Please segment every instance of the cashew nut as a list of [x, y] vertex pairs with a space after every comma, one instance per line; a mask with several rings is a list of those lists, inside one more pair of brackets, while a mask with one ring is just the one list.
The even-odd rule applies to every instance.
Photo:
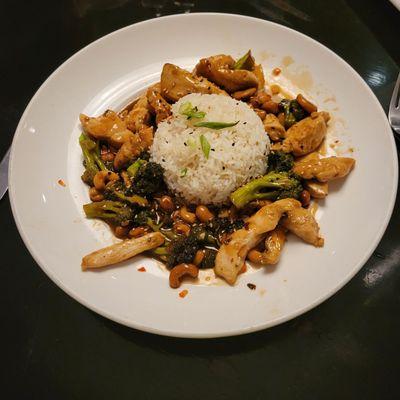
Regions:
[[161, 197], [159, 201], [160, 208], [164, 211], [171, 212], [174, 210], [175, 206], [175, 205], [171, 197], [166, 195], [165, 195]]
[[297, 101], [302, 108], [309, 113], [317, 112], [317, 107], [312, 103], [306, 99], [303, 95], [299, 94], [298, 95], [296, 98]]
[[184, 206], [179, 210], [181, 218], [186, 222], [193, 224], [196, 220], [196, 215], [188, 210], [186, 206]]
[[98, 202], [104, 200], [104, 198], [103, 194], [100, 193], [95, 187], [91, 187], [89, 190], [89, 195], [90, 199], [94, 202]]
[[169, 279], [169, 283], [171, 288], [179, 288], [181, 284], [181, 280], [185, 275], [189, 275], [193, 278], [197, 278], [199, 271], [199, 270], [195, 265], [191, 264], [186, 264], [182, 263], [174, 267], [170, 272]]
[[214, 214], [209, 210], [207, 206], [203, 205], [198, 205], [196, 208], [195, 214], [200, 221], [203, 222], [207, 222], [211, 221], [214, 217]]
[[173, 229], [174, 231], [179, 234], [183, 234], [187, 236], [189, 235], [190, 231], [190, 226], [184, 223], [180, 222], [176, 222], [175, 224], [174, 222]]
[[250, 97], [256, 93], [257, 89], [258, 88], [253, 87], [248, 89], [237, 91], [233, 93], [232, 92], [232, 97], [236, 99], [237, 100], [241, 100], [246, 99]]
[[100, 191], [104, 190], [106, 185], [109, 181], [114, 181], [119, 180], [119, 175], [113, 172], [109, 171], [101, 171], [97, 172], [93, 179], [93, 183], [95, 188]]
[[205, 250], [203, 249], [197, 251], [193, 260], [193, 264], [197, 266], [200, 265], [205, 256]]
[[138, 226], [140, 227], [133, 228], [129, 231], [129, 235], [130, 237], [135, 238], [140, 237], [147, 233], [147, 231], [148, 231], [146, 227]]

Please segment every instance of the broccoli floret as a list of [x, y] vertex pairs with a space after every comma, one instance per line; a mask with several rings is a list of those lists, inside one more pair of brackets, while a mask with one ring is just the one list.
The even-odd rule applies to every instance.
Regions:
[[231, 194], [231, 201], [237, 208], [241, 208], [253, 200], [260, 199], [277, 200], [285, 198], [298, 198], [303, 188], [301, 182], [297, 176], [289, 172], [270, 172], [264, 176], [249, 182]]
[[159, 164], [152, 162], [147, 162], [144, 164], [142, 164], [136, 173], [131, 188], [128, 189], [128, 195], [130, 192], [146, 196], [151, 196], [156, 193], [161, 192], [165, 190], [165, 185], [163, 175], [164, 170]]
[[184, 236], [181, 236], [176, 239], [172, 240], [168, 247], [168, 253], [166, 262], [168, 267], [173, 267], [179, 264], [184, 263], [192, 263], [196, 253], [201, 247], [201, 242], [193, 235], [189, 235], [188, 237]]
[[294, 164], [294, 160], [293, 156], [289, 153], [285, 153], [281, 151], [272, 151], [268, 156], [268, 168], [267, 172], [275, 171], [276, 172], [286, 172], [290, 171], [293, 167]]
[[160, 229], [163, 225], [164, 223], [159, 218], [155, 212], [151, 210], [140, 210], [134, 217], [133, 222], [135, 226], [142, 226], [146, 225], [150, 227], [153, 231], [160, 231]]
[[140, 158], [139, 158], [134, 162], [127, 168], [127, 172], [130, 178], [134, 178], [142, 165], [146, 164], [147, 161], [144, 160]]
[[300, 105], [297, 100], [293, 100], [283, 99], [279, 104], [280, 111], [284, 113], [285, 118], [285, 122], [284, 124], [286, 129], [290, 128], [293, 125], [308, 116], [308, 114]]
[[137, 206], [144, 207], [148, 206], [148, 201], [143, 197], [135, 194], [127, 195], [128, 190], [125, 185], [122, 181], [116, 181], [111, 183], [111, 182], [107, 184], [104, 194], [105, 199], [109, 200], [113, 200], [125, 202], [131, 205]]
[[84, 158], [84, 162], [85, 170], [81, 177], [83, 181], [87, 184], [91, 186], [93, 185], [93, 179], [96, 173], [102, 170], [107, 170], [107, 169], [100, 157], [99, 143], [90, 138], [85, 134], [83, 132], [79, 138], [79, 143], [81, 147]]
[[233, 222], [226, 218], [218, 218], [206, 225], [202, 224], [193, 226], [189, 235], [189, 236], [181, 235], [175, 238], [173, 238], [167, 248], [167, 253], [168, 253], [166, 261], [168, 267], [173, 267], [181, 263], [192, 263], [197, 251], [201, 249], [204, 249], [205, 255], [198, 268], [210, 268], [214, 266], [216, 251], [208, 248], [203, 248], [206, 246], [219, 244], [219, 236], [225, 233], [230, 233], [243, 226], [243, 221], [239, 220]]
[[134, 213], [132, 209], [128, 206], [120, 202], [115, 201], [103, 200], [103, 201], [86, 204], [83, 207], [85, 213], [87, 218], [96, 218], [101, 219], [114, 225], [120, 225], [127, 222], [131, 221], [134, 217]]
[[213, 238], [213, 241], [209, 240], [206, 244], [216, 245], [220, 246], [226, 236], [243, 227], [245, 221], [238, 219], [233, 221], [228, 218], [216, 218], [209, 222], [208, 221], [206, 228], [209, 233], [208, 238]]
[[216, 218], [207, 223], [207, 230], [211, 232], [214, 237], [218, 237], [219, 238], [222, 234], [227, 233], [231, 233], [238, 229], [242, 228], [244, 224], [243, 220], [239, 219], [233, 221], [228, 218]]
[[150, 153], [148, 151], [144, 150], [143, 152], [139, 154], [138, 159], [143, 159], [141, 160], [149, 161], [150, 157]]
[[152, 219], [154, 218], [154, 214], [152, 211], [148, 210], [142, 210], [136, 214], [133, 220], [134, 224], [138, 226], [142, 226], [147, 224], [147, 221], [149, 218]]
[[217, 253], [217, 251], [215, 250], [206, 248], [204, 251], [205, 252], [204, 257], [201, 262], [199, 266], [199, 268], [213, 268], [215, 264], [215, 260]]
[[190, 235], [194, 237], [201, 243], [207, 245], [214, 245], [216, 242], [216, 238], [215, 240], [214, 233], [207, 227], [209, 226], [202, 224], [198, 224], [200, 225], [195, 225], [191, 227]]

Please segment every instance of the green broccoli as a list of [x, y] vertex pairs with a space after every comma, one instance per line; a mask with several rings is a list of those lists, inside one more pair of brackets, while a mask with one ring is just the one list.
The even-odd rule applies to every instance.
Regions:
[[166, 262], [168, 267], [173, 267], [179, 264], [184, 263], [192, 263], [196, 253], [201, 247], [201, 242], [193, 235], [189, 235], [188, 237], [185, 236], [181, 236], [171, 241], [168, 247], [168, 253]]
[[206, 225], [202, 224], [198, 224], [191, 227], [190, 235], [196, 238], [198, 242], [207, 245], [212, 245], [216, 244], [216, 240], [214, 236], [214, 232], [211, 231]]
[[107, 170], [107, 169], [100, 156], [99, 143], [89, 138], [86, 134], [82, 133], [79, 138], [79, 143], [81, 147], [84, 158], [84, 162], [85, 170], [81, 178], [85, 183], [89, 185], [93, 185], [93, 179], [96, 173], [102, 170]]
[[139, 158], [134, 162], [127, 168], [127, 172], [130, 178], [134, 178], [139, 170], [141, 166], [147, 163], [148, 162], [140, 158]]
[[115, 181], [107, 184], [104, 192], [104, 196], [106, 200], [112, 200], [121, 201], [133, 205], [137, 206], [144, 207], [148, 206], [148, 202], [145, 198], [138, 195], [133, 194], [127, 195], [127, 189], [123, 181]]
[[86, 204], [83, 207], [85, 213], [87, 218], [96, 218], [101, 219], [105, 221], [114, 225], [120, 225], [124, 223], [130, 222], [134, 216], [134, 212], [130, 207], [125, 204], [120, 202], [107, 200], [103, 200], [103, 201]]
[[133, 222], [135, 226], [142, 226], [146, 225], [150, 227], [153, 231], [160, 231], [160, 229], [163, 225], [163, 221], [160, 221], [160, 219], [156, 213], [154, 211], [145, 209], [147, 210], [142, 210], [137, 213], [133, 218]]
[[268, 167], [267, 172], [275, 171], [276, 172], [289, 172], [293, 168], [294, 162], [294, 157], [289, 153], [285, 153], [281, 151], [272, 151], [268, 156]]
[[229, 234], [243, 227], [245, 221], [238, 219], [233, 221], [228, 218], [215, 218], [207, 223], [206, 229], [209, 233], [215, 240], [219, 245], [224, 234]]
[[297, 100], [293, 100], [283, 99], [279, 104], [280, 111], [284, 113], [285, 121], [284, 125], [287, 130], [289, 128], [293, 125], [308, 116], [308, 114], [300, 105]]
[[152, 162], [146, 162], [141, 165], [135, 174], [132, 186], [128, 189], [127, 194], [131, 194], [135, 193], [141, 195], [147, 196], [151, 196], [166, 189], [164, 180], [163, 175], [164, 170], [159, 164]]
[[215, 264], [215, 260], [217, 253], [217, 251], [212, 249], [207, 248], [205, 249], [204, 250], [204, 257], [201, 262], [199, 266], [199, 268], [213, 268]]
[[245, 185], [241, 187], [231, 194], [231, 201], [237, 208], [241, 208], [253, 200], [260, 199], [277, 200], [285, 198], [298, 198], [303, 188], [301, 182], [297, 176], [289, 172], [270, 172], [264, 176], [251, 181]]
[[147, 224], [148, 219], [152, 219], [151, 220], [155, 219], [155, 214], [153, 211], [149, 210], [140, 210], [135, 216], [133, 220], [134, 224], [137, 226], [143, 226]]

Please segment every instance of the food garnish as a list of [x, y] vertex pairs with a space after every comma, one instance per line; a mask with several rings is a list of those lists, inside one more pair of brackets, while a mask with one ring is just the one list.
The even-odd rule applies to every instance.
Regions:
[[186, 176], [187, 172], [187, 168], [182, 168], [184, 169], [181, 169], [180, 173], [180, 177], [182, 178]]
[[198, 122], [193, 125], [196, 127], [204, 127], [217, 130], [225, 128], [234, 126], [238, 124], [239, 122], [240, 121], [232, 122], [233, 123], [217, 122], [206, 121], [202, 122]]
[[209, 157], [209, 155], [211, 147], [210, 144], [204, 135], [201, 135], [200, 138], [200, 142], [203, 153], [207, 160]]
[[186, 115], [188, 120], [189, 119], [196, 118], [200, 119], [205, 117], [206, 113], [198, 110], [197, 106], [193, 107], [191, 103], [189, 102], [184, 102], [179, 109], [179, 111], [182, 115]]

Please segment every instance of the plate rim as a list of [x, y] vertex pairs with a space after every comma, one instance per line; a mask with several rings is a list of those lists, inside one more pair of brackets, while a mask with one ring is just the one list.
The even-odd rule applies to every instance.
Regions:
[[[263, 330], [283, 323], [293, 319], [313, 309], [334, 295], [350, 281], [361, 269], [372, 255], [385, 233], [391, 218], [394, 208], [397, 195], [398, 181], [398, 158], [395, 141], [385, 111], [373, 91], [355, 69], [340, 56], [323, 44], [301, 32], [275, 22], [250, 16], [230, 13], [206, 12], [185, 14], [175, 14], [149, 19], [125, 26], [109, 33], [89, 43], [68, 58], [49, 75], [32, 97], [25, 109], [16, 128], [12, 141], [8, 173], [9, 191], [9, 197], [13, 216], [19, 233], [31, 256], [47, 276], [68, 295], [87, 308], [108, 319], [131, 328], [158, 335], [173, 337], [199, 339], [236, 336]], [[338, 59], [343, 66], [368, 90], [381, 114], [386, 122], [386, 132], [390, 137], [392, 155], [391, 159], [394, 169], [392, 191], [390, 199], [390, 203], [381, 227], [376, 233], [370, 249], [341, 282], [324, 295], [320, 297], [305, 307], [301, 307], [286, 315], [271, 320], [267, 322], [254, 325], [244, 328], [238, 328], [225, 331], [201, 333], [197, 334], [193, 332], [180, 332], [144, 326], [126, 318], [114, 316], [106, 311], [100, 309], [94, 304], [86, 300], [56, 277], [41, 259], [32, 245], [20, 219], [16, 203], [16, 196], [12, 179], [15, 153], [15, 144], [22, 131], [22, 126], [34, 102], [50, 81], [56, 77], [64, 68], [89, 47], [107, 38], [138, 26], [153, 23], [159, 20], [189, 18], [193, 16], [233, 17], [239, 19], [253, 20], [276, 26], [300, 36]]]

